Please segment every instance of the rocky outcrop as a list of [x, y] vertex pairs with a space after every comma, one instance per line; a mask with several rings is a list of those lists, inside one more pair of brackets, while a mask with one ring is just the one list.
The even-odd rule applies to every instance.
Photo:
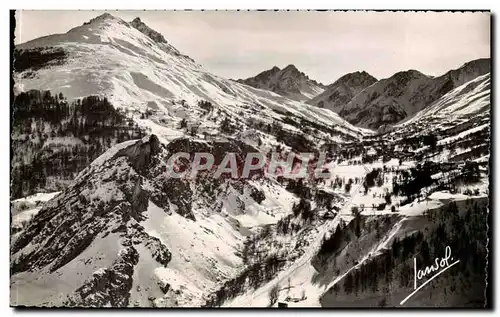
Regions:
[[118, 258], [111, 267], [102, 269], [95, 273], [80, 287], [71, 295], [64, 304], [71, 307], [127, 307], [129, 303], [130, 292], [133, 282], [132, 276], [134, 271], [134, 266], [138, 263], [139, 255], [134, 247], [127, 247], [121, 251]]
[[125, 148], [118, 151], [118, 153], [113, 157], [118, 157], [123, 156], [127, 157], [132, 165], [136, 171], [144, 172], [152, 161], [152, 157], [160, 152], [160, 143], [156, 135], [150, 135], [144, 140], [140, 140], [131, 146]]
[[145, 24], [141, 21], [139, 17], [137, 17], [132, 21], [129, 24], [138, 30], [142, 33], [146, 35], [153, 40], [158, 43], [167, 43], [166, 39], [163, 36], [163, 35], [156, 31], [150, 28]]

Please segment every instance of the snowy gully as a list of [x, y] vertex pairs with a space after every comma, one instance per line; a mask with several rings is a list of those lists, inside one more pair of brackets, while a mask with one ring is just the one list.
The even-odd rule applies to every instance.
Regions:
[[[414, 291], [410, 294], [403, 300], [399, 303], [402, 305], [422, 288], [436, 277], [445, 271], [459, 262], [458, 260], [450, 264], [449, 261], [453, 261], [453, 257], [451, 257], [451, 247], [447, 246], [445, 250], [445, 256], [441, 258], [435, 258], [435, 262], [434, 265], [425, 267], [423, 270], [417, 269], [417, 261], [414, 257]], [[430, 278], [418, 287], [416, 282], [433, 273], [436, 273], [430, 277]]]

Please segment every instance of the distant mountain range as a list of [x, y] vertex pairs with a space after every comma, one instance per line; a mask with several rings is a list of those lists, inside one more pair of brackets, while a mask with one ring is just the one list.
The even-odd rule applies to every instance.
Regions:
[[428, 106], [450, 91], [475, 78], [490, 72], [490, 59], [479, 59], [466, 63], [461, 67], [437, 77], [428, 76], [416, 70], [411, 70], [397, 73], [389, 78], [381, 80], [363, 90], [342, 107], [338, 107], [336, 112], [343, 118], [355, 125], [372, 129], [377, 129], [400, 122], [411, 117]]
[[448, 92], [470, 80], [490, 72], [490, 59], [486, 58], [468, 62], [459, 68], [448, 72], [443, 75], [436, 77], [426, 75], [416, 70], [401, 71], [388, 78], [379, 80], [364, 71], [358, 71], [344, 75], [332, 84], [325, 86], [314, 81], [291, 64], [282, 70], [276, 67], [258, 74], [257, 76], [237, 81], [256, 88], [269, 90], [289, 98], [302, 101], [321, 108], [330, 109], [352, 124], [361, 127], [375, 130], [386, 128], [411, 117], [421, 110], [429, 106], [435, 101]]

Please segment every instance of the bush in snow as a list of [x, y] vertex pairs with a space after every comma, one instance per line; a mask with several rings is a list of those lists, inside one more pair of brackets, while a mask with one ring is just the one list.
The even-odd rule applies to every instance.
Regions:
[[270, 290], [268, 294], [269, 296], [270, 306], [272, 306], [277, 302], [279, 293], [279, 287], [276, 283]]

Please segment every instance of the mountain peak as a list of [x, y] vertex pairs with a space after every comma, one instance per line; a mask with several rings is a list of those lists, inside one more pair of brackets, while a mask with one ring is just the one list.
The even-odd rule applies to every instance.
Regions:
[[94, 18], [93, 18], [87, 22], [84, 22], [83, 25], [88, 25], [105, 21], [115, 21], [124, 23], [121, 19], [114, 16], [107, 12], [106, 12], [102, 14]]
[[98, 20], [111, 19], [117, 19], [114, 16], [107, 12], [104, 13], [94, 18], [94, 20]]
[[299, 71], [296, 67], [295, 65], [291, 64], [287, 65], [283, 70], [284, 71], [294, 71], [299, 72]]
[[413, 69], [398, 72], [388, 78], [382, 80], [367, 88], [338, 110], [338, 114], [352, 124], [373, 129], [397, 123], [406, 118], [410, 117], [434, 103], [447, 93], [469, 81], [490, 71], [490, 64], [488, 59], [480, 59], [466, 63], [459, 68], [437, 77], [427, 75], [417, 70]]
[[424, 74], [417, 70], [412, 69], [408, 69], [410, 70], [402, 71], [398, 72], [393, 75], [394, 76], [405, 76], [422, 77], [428, 77], [428, 76]]
[[326, 108], [334, 111], [338, 111], [358, 94], [366, 88], [377, 82], [377, 79], [365, 71], [356, 71], [344, 75], [331, 84], [326, 87], [325, 91], [308, 102], [308, 103], [322, 108]]
[[305, 74], [297, 69], [296, 65], [290, 64], [282, 69], [276, 66], [264, 71], [253, 77], [236, 80], [239, 82], [256, 88], [268, 90], [297, 101], [303, 101], [308, 100], [324, 91], [324, 85], [311, 79]]
[[[457, 69], [452, 70], [447, 73], [450, 77], [452, 74], [456, 76], [460, 74], [473, 74], [474, 77], [480, 74], [483, 74], [490, 71], [491, 67], [491, 62], [490, 58], [481, 58], [467, 62], [462, 65]], [[472, 77], [468, 76], [466, 77], [470, 80]], [[467, 79], [463, 82], [468, 81]]]
[[363, 71], [355, 71], [357, 72], [352, 72], [344, 75], [337, 80], [337, 81], [332, 84], [333, 85], [338, 82], [346, 81], [347, 80], [351, 80], [354, 78], [369, 78], [374, 80], [375, 82], [376, 80], [377, 79], [368, 73], [369, 72]]
[[166, 39], [164, 38], [162, 34], [152, 29], [143, 22], [141, 20], [139, 17], [137, 17], [129, 23], [130, 25], [156, 42], [159, 43], [167, 43]]

